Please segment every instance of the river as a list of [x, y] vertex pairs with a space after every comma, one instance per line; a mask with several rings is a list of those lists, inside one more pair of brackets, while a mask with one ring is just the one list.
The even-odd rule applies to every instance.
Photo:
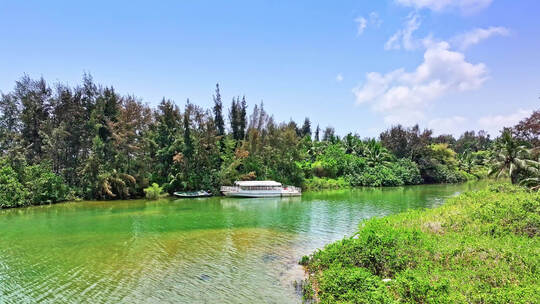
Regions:
[[301, 303], [301, 297], [292, 283], [303, 278], [303, 270], [297, 263], [301, 257], [331, 242], [353, 234], [361, 220], [376, 216], [384, 216], [413, 208], [434, 207], [443, 203], [445, 199], [464, 191], [482, 187], [485, 183], [470, 183], [455, 185], [426, 185], [391, 188], [367, 188], [306, 193], [300, 198], [239, 199], [219, 197], [200, 199], [179, 199], [73, 202], [0, 211], [0, 303], [283, 303]]

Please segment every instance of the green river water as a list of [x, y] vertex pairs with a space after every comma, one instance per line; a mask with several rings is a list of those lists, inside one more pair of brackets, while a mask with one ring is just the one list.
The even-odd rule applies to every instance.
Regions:
[[293, 282], [303, 279], [303, 271], [297, 262], [303, 256], [331, 242], [352, 234], [362, 219], [396, 213], [412, 208], [433, 207], [442, 204], [444, 199], [460, 192], [481, 187], [483, 182], [457, 185], [428, 185], [392, 188], [372, 188], [305, 193], [297, 198], [238, 199], [219, 197], [200, 199], [164, 199], [157, 201], [138, 200], [97, 202], [78, 202], [5, 210], [0, 210], [0, 303], [301, 303], [301, 296], [293, 286]]

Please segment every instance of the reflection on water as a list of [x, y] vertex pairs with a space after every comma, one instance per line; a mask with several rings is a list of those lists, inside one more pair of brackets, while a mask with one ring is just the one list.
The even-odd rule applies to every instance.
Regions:
[[25, 303], [29, 302], [58, 303], [84, 302], [89, 303], [298, 303], [302, 300], [293, 287], [292, 282], [302, 278], [302, 270], [297, 264], [299, 258], [328, 243], [353, 233], [361, 219], [395, 213], [411, 208], [431, 207], [441, 204], [444, 199], [465, 190], [481, 187], [480, 183], [457, 185], [441, 185], [387, 188], [371, 188], [311, 193], [304, 193], [302, 197], [250, 199], [218, 198], [180, 200], [91, 202], [71, 203], [0, 211], [0, 303]]

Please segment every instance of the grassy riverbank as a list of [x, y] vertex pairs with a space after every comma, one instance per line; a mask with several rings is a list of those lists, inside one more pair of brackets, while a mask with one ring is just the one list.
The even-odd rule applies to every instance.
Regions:
[[540, 194], [529, 192], [503, 183], [485, 190], [466, 193], [450, 200], [441, 207], [429, 210], [416, 210], [382, 218], [374, 218], [361, 223], [359, 230], [354, 236], [329, 245], [309, 257], [304, 257], [301, 262], [305, 265], [309, 275], [305, 289], [306, 298], [313, 297], [325, 303], [540, 303]]

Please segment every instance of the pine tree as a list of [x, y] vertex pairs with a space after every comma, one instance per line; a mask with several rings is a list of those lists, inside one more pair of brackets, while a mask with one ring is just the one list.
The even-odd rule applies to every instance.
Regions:
[[190, 126], [190, 114], [191, 110], [189, 100], [188, 98], [184, 115], [184, 153], [183, 153], [186, 158], [189, 159], [193, 156], [194, 148], [193, 142], [191, 137]]
[[315, 132], [315, 141], [318, 141], [316, 142], [320, 141], [320, 128], [318, 124]]
[[239, 128], [240, 130], [239, 119], [240, 114], [239, 107], [239, 101], [234, 97], [233, 96], [231, 107], [229, 114], [229, 117], [233, 139], [238, 140], [239, 138]]
[[214, 104], [213, 110], [214, 114], [214, 119], [217, 132], [218, 137], [219, 136], [223, 136], [225, 133], [224, 121], [222, 111], [222, 102], [220, 93], [219, 84], [216, 84], [216, 86], [215, 95], [213, 96]]
[[247, 120], [247, 106], [245, 96], [243, 96], [242, 101], [240, 106], [239, 117], [239, 139], [245, 139], [246, 134]]
[[304, 137], [308, 135], [311, 136], [311, 123], [308, 117], [306, 117], [303, 125], [301, 131], [301, 136]]
[[26, 157], [29, 162], [33, 164], [40, 162], [44, 156], [43, 149], [44, 132], [46, 131], [49, 115], [50, 100], [52, 92], [43, 78], [37, 81], [31, 80], [28, 76], [24, 76], [21, 80], [16, 82], [15, 95], [22, 105], [21, 121], [22, 123], [22, 137], [23, 145], [26, 149]]

